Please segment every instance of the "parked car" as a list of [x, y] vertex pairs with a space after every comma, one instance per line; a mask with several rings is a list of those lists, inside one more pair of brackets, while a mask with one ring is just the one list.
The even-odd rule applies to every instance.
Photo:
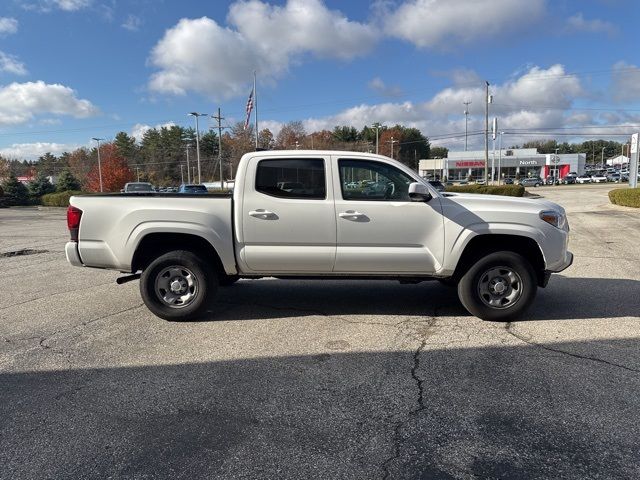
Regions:
[[148, 182], [129, 182], [126, 183], [122, 192], [125, 193], [150, 193], [155, 191], [152, 184]]
[[576, 184], [576, 178], [578, 177], [571, 175], [567, 175], [562, 179], [561, 183], [567, 185], [572, 184]]
[[[460, 301], [470, 313], [485, 320], [504, 321], [519, 318], [534, 300], [537, 288], [546, 286], [552, 272], [559, 272], [570, 266], [574, 257], [567, 249], [569, 229], [564, 208], [546, 200], [454, 193], [443, 195], [421, 179], [412, 169], [385, 156], [352, 152], [290, 150], [246, 153], [240, 161], [233, 194], [211, 194], [205, 197], [152, 195], [126, 199], [114, 194], [72, 196], [66, 217], [71, 239], [64, 248], [71, 265], [110, 269], [131, 274], [119, 279], [119, 284], [139, 278], [142, 300], [157, 317], [175, 321], [202, 318], [216, 298], [219, 285], [230, 285], [240, 278], [299, 277], [325, 280], [340, 277], [391, 279], [410, 282], [435, 279], [456, 284]], [[376, 175], [382, 183], [393, 185], [391, 197], [364, 200], [360, 192], [346, 189], [339, 181], [341, 174], [358, 169], [364, 175]], [[304, 193], [283, 197], [276, 182], [287, 180], [304, 183]], [[212, 315], [224, 318], [224, 310]]]
[[580, 184], [591, 183], [592, 181], [592, 177], [586, 174], [585, 174], [580, 176], [579, 175], [576, 179], [576, 182]]
[[558, 185], [560, 182], [561, 181], [557, 178], [553, 176], [547, 176], [545, 180], [545, 184], [548, 185]]
[[505, 178], [504, 180], [504, 184], [506, 185], [510, 185], [514, 184], [514, 180], [511, 178]]
[[532, 177], [530, 178], [525, 178], [521, 179], [518, 183], [519, 185], [527, 187], [528, 186], [538, 187], [544, 184], [541, 178]]
[[440, 192], [445, 191], [445, 185], [441, 182], [437, 180], [434, 180], [427, 182], [438, 191]]
[[607, 182], [607, 178], [604, 174], [600, 173], [596, 173], [591, 176], [591, 179], [592, 183], [605, 183]]
[[182, 184], [179, 189], [177, 193], [194, 194], [207, 194], [208, 192], [207, 188], [201, 184]]
[[618, 173], [611, 173], [607, 175], [607, 181], [610, 182], [619, 182], [621, 177], [622, 176]]

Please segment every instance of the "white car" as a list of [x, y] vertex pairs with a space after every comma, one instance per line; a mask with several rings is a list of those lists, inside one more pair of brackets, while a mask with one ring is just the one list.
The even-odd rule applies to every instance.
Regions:
[[599, 174], [595, 174], [591, 176], [591, 179], [592, 183], [605, 183], [607, 182], [607, 178], [606, 175]]
[[581, 184], [590, 183], [592, 182], [592, 177], [587, 175], [581, 175], [576, 178], [576, 182]]
[[[458, 296], [469, 312], [485, 320], [504, 321], [520, 317], [535, 298], [537, 288], [546, 286], [552, 272], [560, 272], [572, 264], [573, 255], [567, 251], [569, 228], [564, 209], [553, 202], [537, 199], [439, 192], [406, 166], [385, 156], [353, 152], [292, 150], [245, 153], [240, 162], [233, 194], [154, 196], [102, 194], [71, 197], [67, 217], [71, 238], [64, 249], [71, 265], [117, 270], [131, 275], [119, 278], [119, 283], [140, 278], [140, 291], [145, 304], [155, 315], [168, 320], [184, 320], [204, 317], [220, 286], [229, 286], [237, 280], [266, 277], [329, 280], [350, 278], [392, 279], [407, 283], [436, 279], [457, 286]], [[348, 189], [341, 180], [348, 174], [356, 180], [377, 179], [365, 189]]]

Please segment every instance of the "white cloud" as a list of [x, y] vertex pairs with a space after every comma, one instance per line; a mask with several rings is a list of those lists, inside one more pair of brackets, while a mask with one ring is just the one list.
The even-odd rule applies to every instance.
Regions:
[[142, 20], [140, 17], [130, 14], [129, 14], [126, 19], [121, 26], [127, 30], [132, 31], [138, 31], [142, 24]]
[[603, 33], [610, 35], [613, 35], [618, 32], [617, 27], [612, 23], [598, 19], [589, 20], [585, 19], [582, 13], [577, 13], [567, 19], [566, 26], [566, 30], [569, 32]]
[[380, 95], [390, 97], [397, 97], [401, 96], [403, 92], [401, 88], [397, 86], [387, 85], [380, 77], [376, 77], [368, 83], [368, 87], [372, 90]]
[[158, 124], [154, 126], [149, 126], [151, 125], [136, 123], [132, 128], [130, 135], [135, 138], [137, 142], [140, 142], [145, 133], [150, 130], [154, 128], [159, 130], [164, 127], [169, 128], [176, 125], [173, 121], [161, 124]]
[[530, 26], [541, 18], [545, 11], [545, 0], [408, 0], [393, 11], [386, 9], [380, 14], [385, 31], [389, 35], [403, 39], [420, 47], [449, 47], [453, 44], [465, 44], [475, 40], [521, 30]]
[[193, 91], [218, 99], [247, 94], [247, 85], [250, 81], [253, 71], [257, 70], [262, 82], [274, 80], [284, 74], [292, 63], [301, 61], [306, 54], [347, 60], [370, 51], [378, 35], [372, 26], [351, 21], [339, 12], [327, 9], [319, 0], [288, 0], [284, 6], [272, 6], [259, 0], [237, 1], [231, 5], [228, 16], [229, 27], [221, 26], [210, 18], [182, 19], [164, 35], [151, 52], [150, 63], [161, 70], [151, 76], [149, 86], [152, 91], [178, 95]]
[[[427, 136], [458, 134], [458, 139], [436, 140], [432, 143], [457, 147], [464, 145], [464, 101], [471, 99], [469, 123], [469, 132], [484, 130], [484, 82], [477, 82], [476, 86], [467, 84], [457, 85], [441, 90], [425, 102], [389, 102], [371, 105], [358, 105], [327, 117], [306, 119], [303, 123], [308, 132], [330, 129], [337, 125], [351, 125], [359, 129], [376, 121], [390, 127], [397, 124], [418, 128]], [[555, 65], [545, 69], [534, 67], [513, 79], [490, 88], [495, 103], [490, 106], [490, 117], [498, 116], [500, 130], [519, 129], [536, 129], [591, 124], [598, 120], [589, 115], [581, 115], [571, 110], [575, 100], [584, 96], [585, 92], [577, 76], [566, 74], [563, 65]], [[473, 148], [481, 146], [482, 136], [469, 136], [469, 143]], [[509, 143], [521, 143], [531, 138], [509, 135]], [[467, 78], [474, 78], [474, 73], [467, 70]]]
[[40, 0], [33, 3], [28, 3], [26, 2], [22, 3], [22, 7], [27, 10], [33, 10], [45, 13], [52, 11], [53, 9], [57, 9], [65, 11], [76, 11], [91, 6], [92, 0]]
[[0, 72], [10, 73], [16, 75], [26, 75], [27, 71], [25, 65], [21, 62], [20, 62], [16, 56], [4, 53], [5, 52], [0, 51]]
[[5, 17], [0, 17], [0, 36], [4, 36], [14, 34], [18, 31], [18, 22], [15, 18]]
[[613, 65], [612, 80], [612, 96], [614, 100], [619, 102], [630, 101], [636, 101], [640, 100], [640, 67], [621, 61]]
[[78, 99], [74, 90], [66, 86], [58, 84], [46, 84], [40, 80], [36, 82], [14, 83], [0, 87], [0, 125], [11, 125], [23, 123], [41, 114], [58, 115], [70, 115], [77, 118], [85, 118], [98, 114], [99, 110], [89, 101], [85, 99]]
[[49, 152], [55, 155], [59, 155], [64, 152], [70, 152], [80, 147], [78, 144], [66, 144], [43, 142], [37, 142], [35, 143], [27, 143], [13, 144], [7, 147], [0, 148], [0, 156], [12, 159], [19, 159], [34, 160], [48, 152]]

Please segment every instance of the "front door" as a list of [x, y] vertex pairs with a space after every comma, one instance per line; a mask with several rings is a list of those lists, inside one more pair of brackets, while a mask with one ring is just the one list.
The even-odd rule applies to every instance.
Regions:
[[333, 166], [339, 170], [339, 180], [334, 183], [337, 230], [337, 246], [334, 272], [355, 272], [377, 274], [392, 273], [431, 274], [440, 268], [443, 257], [444, 240], [443, 221], [439, 199], [435, 197], [428, 202], [411, 202], [408, 193], [409, 184], [417, 181], [406, 172], [389, 163], [379, 160], [351, 158], [334, 158]]
[[239, 254], [250, 270], [257, 272], [282, 273], [322, 273], [331, 272], [335, 257], [336, 228], [329, 158], [320, 155], [315, 158], [282, 158], [252, 159], [247, 167], [242, 208], [243, 245]]

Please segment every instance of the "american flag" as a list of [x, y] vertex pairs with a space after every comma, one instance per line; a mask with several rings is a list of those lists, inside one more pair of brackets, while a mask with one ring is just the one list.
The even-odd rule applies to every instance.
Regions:
[[253, 88], [252, 90], [247, 101], [246, 108], [246, 118], [244, 126], [245, 131], [249, 126], [251, 113], [253, 109], [253, 97], [254, 93]]

